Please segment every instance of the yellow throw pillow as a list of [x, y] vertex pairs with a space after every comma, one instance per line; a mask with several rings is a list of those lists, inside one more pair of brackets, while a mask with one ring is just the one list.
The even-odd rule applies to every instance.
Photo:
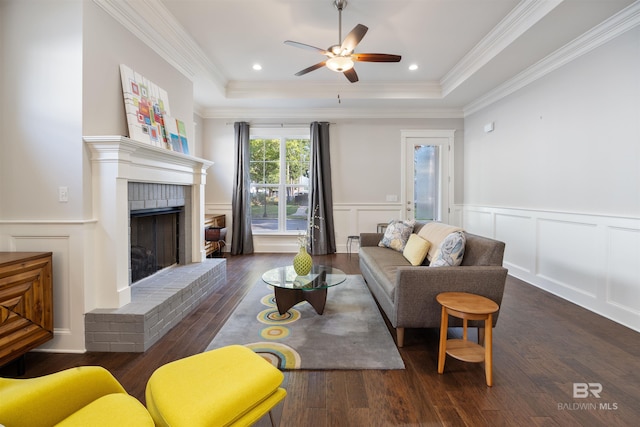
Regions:
[[430, 242], [422, 238], [416, 234], [411, 234], [407, 242], [403, 251], [403, 256], [414, 266], [421, 265], [423, 261], [426, 256], [430, 246]]

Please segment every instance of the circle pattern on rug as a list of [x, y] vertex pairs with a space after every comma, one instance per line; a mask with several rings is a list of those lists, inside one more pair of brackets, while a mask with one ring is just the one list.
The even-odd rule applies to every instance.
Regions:
[[260, 331], [260, 336], [265, 339], [272, 340], [276, 340], [283, 339], [290, 335], [290, 331], [288, 327], [282, 326], [270, 326], [265, 328]]
[[293, 309], [291, 309], [284, 314], [279, 314], [277, 308], [269, 308], [262, 311], [256, 316], [258, 321], [264, 324], [284, 324], [291, 323], [297, 321], [300, 317], [300, 311]]
[[271, 342], [257, 342], [244, 345], [249, 348], [269, 362], [278, 369], [297, 369], [300, 367], [301, 361], [300, 355], [292, 348], [284, 344]]
[[261, 304], [262, 304], [268, 307], [276, 307], [277, 305], [275, 300], [275, 296], [274, 294], [270, 294], [265, 296], [260, 300]]

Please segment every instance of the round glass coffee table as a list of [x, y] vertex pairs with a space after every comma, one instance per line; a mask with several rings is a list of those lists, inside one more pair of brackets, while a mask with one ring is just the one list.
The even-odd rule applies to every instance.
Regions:
[[274, 268], [261, 275], [264, 282], [274, 287], [275, 299], [279, 313], [284, 314], [288, 310], [299, 302], [306, 301], [310, 303], [318, 314], [322, 315], [326, 303], [327, 291], [328, 288], [343, 283], [346, 279], [346, 274], [339, 269], [328, 266], [318, 265], [314, 265], [311, 271], [308, 275], [302, 276], [297, 275], [292, 265], [282, 267]]

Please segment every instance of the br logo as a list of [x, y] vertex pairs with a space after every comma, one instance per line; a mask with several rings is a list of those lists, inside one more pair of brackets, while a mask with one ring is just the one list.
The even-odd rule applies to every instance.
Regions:
[[573, 398], [586, 398], [591, 395], [596, 398], [600, 398], [600, 394], [603, 388], [600, 383], [573, 383]]

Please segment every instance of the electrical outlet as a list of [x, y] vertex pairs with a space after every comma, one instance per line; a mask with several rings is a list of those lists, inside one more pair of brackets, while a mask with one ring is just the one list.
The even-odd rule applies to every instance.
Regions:
[[386, 195], [386, 201], [389, 202], [397, 202], [398, 200], [398, 196], [396, 195]]
[[68, 202], [68, 187], [64, 186], [60, 186], [58, 190], [59, 190], [59, 202]]

